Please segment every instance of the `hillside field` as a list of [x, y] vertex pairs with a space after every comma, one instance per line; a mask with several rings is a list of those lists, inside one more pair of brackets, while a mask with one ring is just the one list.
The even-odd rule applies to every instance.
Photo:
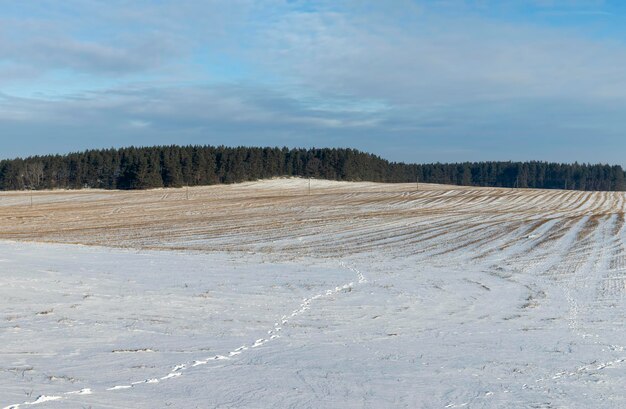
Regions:
[[134, 191], [79, 190], [0, 193], [0, 408], [461, 408], [626, 408], [626, 264], [625, 193], [483, 188], [435, 185], [334, 182], [293, 178], [204, 187]]

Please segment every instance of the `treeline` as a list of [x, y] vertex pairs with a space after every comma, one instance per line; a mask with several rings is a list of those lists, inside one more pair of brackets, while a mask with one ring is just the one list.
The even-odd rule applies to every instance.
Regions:
[[619, 166], [579, 164], [564, 164], [532, 161], [534, 162], [481, 162], [453, 164], [439, 164], [417, 165], [420, 180], [436, 183], [475, 186], [496, 187], [557, 189], [597, 191], [626, 191], [626, 182], [624, 170]]
[[493, 187], [548, 188], [587, 190], [626, 190], [624, 171], [620, 166], [548, 163], [544, 162], [490, 162], [447, 164], [407, 164], [387, 161], [377, 156], [352, 149], [304, 149], [208, 146], [159, 146], [151, 147], [93, 150], [65, 155], [37, 156], [0, 161], [0, 190], [100, 188], [105, 189], [140, 189], [205, 185], [241, 182], [281, 176], [294, 176], [320, 178], [332, 180], [387, 182], [421, 182]]

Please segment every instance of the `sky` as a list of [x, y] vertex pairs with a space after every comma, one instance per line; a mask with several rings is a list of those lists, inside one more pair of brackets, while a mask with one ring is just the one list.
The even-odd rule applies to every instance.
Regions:
[[0, 158], [134, 145], [189, 144], [312, 147], [353, 147], [396, 161], [415, 162], [502, 160], [543, 160], [563, 162], [597, 162], [626, 165], [626, 1], [590, 0], [358, 0], [283, 1], [273, 0], [63, 0], [0, 0]]

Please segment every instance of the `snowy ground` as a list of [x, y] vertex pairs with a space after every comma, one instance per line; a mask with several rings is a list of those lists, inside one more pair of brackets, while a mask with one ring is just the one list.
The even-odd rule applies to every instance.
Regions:
[[[65, 192], [37, 196], [34, 208], [23, 209], [24, 195], [0, 195], [0, 222], [4, 238], [104, 244], [119, 236], [122, 248], [0, 241], [0, 408], [161, 408], [264, 408], [275, 407], [312, 408], [527, 408], [626, 408], [626, 253], [624, 247], [624, 196], [620, 194], [428, 187], [412, 193], [409, 185], [344, 184], [319, 182], [315, 194], [302, 196], [300, 180], [192, 189], [190, 200], [166, 201], [183, 191], [154, 191], [139, 194], [96, 192], [90, 194]], [[100, 220], [112, 207], [126, 213], [134, 231]], [[42, 230], [42, 217], [47, 225], [72, 223], [73, 228]]]

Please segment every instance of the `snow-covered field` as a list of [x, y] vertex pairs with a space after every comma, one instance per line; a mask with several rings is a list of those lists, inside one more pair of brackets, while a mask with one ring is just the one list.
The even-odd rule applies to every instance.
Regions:
[[32, 194], [16, 193], [0, 194], [0, 356], [0, 408], [413, 408], [626, 408], [626, 270], [624, 194], [468, 188], [431, 185], [393, 185], [313, 181], [310, 196], [306, 180], [290, 179], [226, 186], [134, 192], [40, 192]]

